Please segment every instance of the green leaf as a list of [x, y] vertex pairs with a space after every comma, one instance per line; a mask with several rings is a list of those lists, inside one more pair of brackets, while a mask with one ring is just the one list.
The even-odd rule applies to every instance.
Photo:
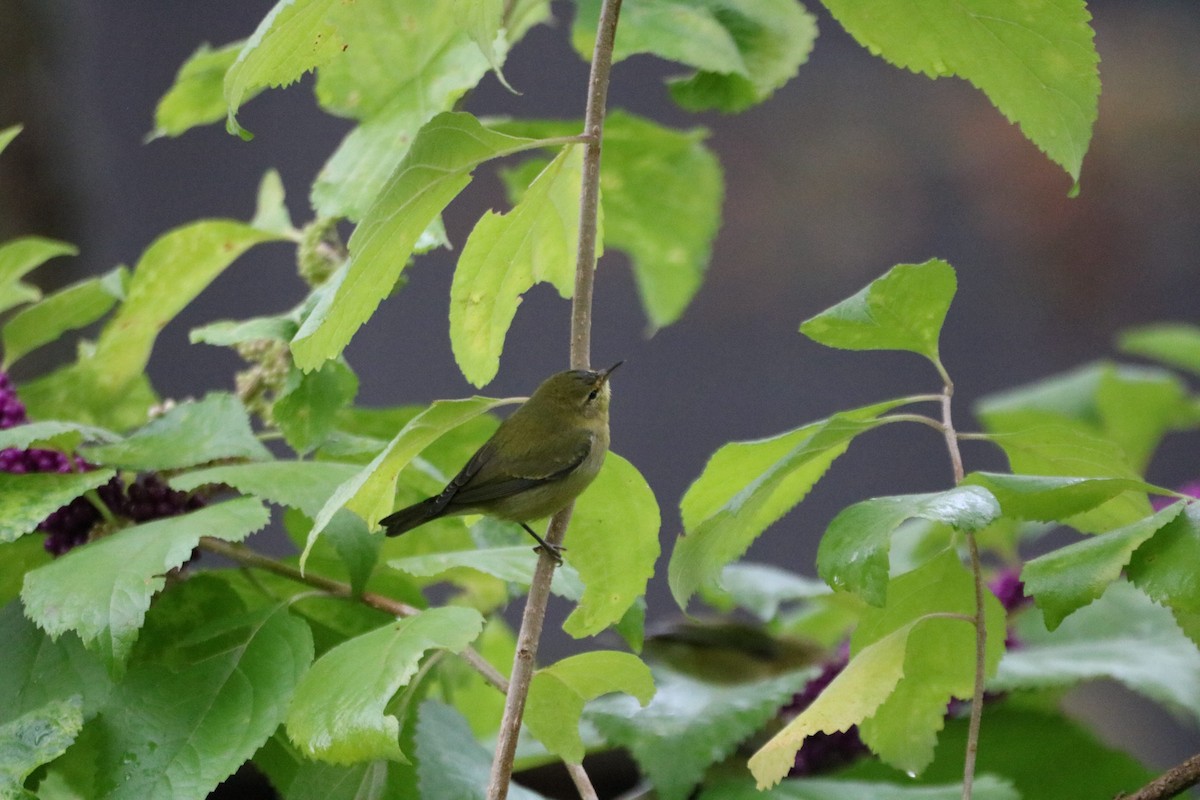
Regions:
[[950, 75], [961, 77], [980, 89], [1006, 118], [1018, 124], [1025, 136], [1077, 181], [1096, 117], [1100, 87], [1090, 14], [1082, 0], [1042, 0], [1030, 5], [1015, 5], [1004, 0], [923, 0], [919, 3], [883, 6], [858, 4], [847, 0], [824, 0], [831, 13], [861, 45], [893, 64], [934, 78]]
[[65, 452], [75, 450], [82, 441], [113, 442], [121, 440], [119, 435], [103, 428], [65, 421], [47, 420], [46, 421], [30, 422], [0, 431], [0, 449], [14, 448], [25, 449], [35, 444], [40, 447], [51, 447]]
[[842, 454], [854, 437], [881, 424], [879, 417], [902, 402], [891, 401], [840, 413], [771, 438], [726, 444], [711, 457], [702, 474], [688, 489], [679, 505], [686, 534], [678, 538], [669, 563], [669, 582], [674, 599], [683, 609], [699, 587], [717, 578], [724, 566], [738, 558], [765, 529], [803, 499], [836, 458]]
[[287, 237], [295, 235], [296, 231], [286, 204], [286, 195], [281, 176], [277, 170], [268, 168], [260, 182], [257, 195], [255, 213], [250, 223], [253, 227]]
[[298, 324], [290, 314], [276, 316], [260, 317], [237, 321], [223, 320], [193, 329], [189, 332], [189, 341], [193, 343], [203, 343], [218, 346], [231, 346], [260, 339], [290, 341], [298, 329]]
[[231, 220], [204, 220], [176, 228], [162, 235], [148, 247], [139, 260], [128, 287], [126, 300], [101, 333], [92, 362], [99, 373], [95, 383], [115, 394], [129, 381], [143, 372], [157, 334], [210, 283], [245, 250], [257, 244], [279, 239], [277, 235]]
[[488, 159], [543, 145], [539, 141], [507, 136], [484, 128], [473, 116], [463, 113], [444, 113], [435, 117], [421, 129], [406, 156], [389, 179], [349, 240], [350, 261], [330, 279], [332, 289], [322, 297], [291, 343], [297, 366], [307, 370], [315, 369], [327, 359], [337, 356], [392, 288], [411, 255], [418, 239], [443, 208], [469, 183], [473, 169]]
[[326, 461], [266, 461], [254, 463], [226, 464], [200, 469], [169, 477], [172, 488], [189, 491], [208, 484], [225, 484], [244, 494], [252, 494], [275, 504], [297, 508], [311, 518], [315, 516], [337, 487], [358, 472], [358, 466]]
[[818, 572], [831, 587], [856, 593], [873, 606], [884, 606], [889, 575], [889, 554], [892, 535], [903, 522], [912, 518], [921, 518], [950, 525], [958, 530], [976, 532], [1000, 516], [1000, 505], [987, 490], [974, 486], [961, 486], [939, 493], [873, 498], [848, 506], [832, 520], [820, 542], [817, 560]]
[[470, 399], [437, 401], [409, 421], [368, 465], [342, 484], [326, 502], [316, 517], [301, 559], [302, 565], [316, 540], [338, 510], [347, 508], [365, 520], [369, 528], [375, 528], [380, 520], [393, 509], [398, 473], [423, 449], [452, 429], [495, 407], [512, 401], [475, 397]]
[[990, 688], [997, 690], [1032, 689], [1073, 685], [1082, 681], [1104, 678], [1117, 680], [1132, 690], [1174, 709], [1185, 709], [1193, 720], [1200, 719], [1200, 653], [1177, 625], [1170, 612], [1124, 581], [1113, 582], [1101, 597], [1067, 617], [1052, 633], [1035, 610], [1017, 618], [1014, 633], [1023, 646], [1007, 653]]
[[45, 417], [73, 419], [122, 429], [144, 422], [147, 409], [156, 399], [144, 372], [157, 334], [239, 255], [252, 245], [280, 237], [230, 220], [206, 220], [179, 227], [158, 238], [143, 254], [128, 286], [126, 299], [102, 330], [94, 349], [82, 350], [78, 361], [21, 388], [30, 413]]
[[[604, 156], [601, 167], [601, 192], [603, 199], [604, 247], [628, 253], [640, 296], [652, 331], [677, 321], [699, 288], [711, 257], [711, 249], [719, 224], [724, 185], [719, 161], [703, 142], [709, 134], [703, 127], [680, 132], [617, 109], [606, 117], [604, 132]], [[496, 127], [515, 135], [542, 137], [571, 135], [579, 130], [579, 122], [513, 121]], [[542, 162], [531, 158], [515, 170], [502, 170], [510, 198], [518, 197]]]
[[0, 154], [4, 151], [9, 143], [11, 143], [24, 127], [19, 124], [0, 129]]
[[1200, 375], [1200, 326], [1186, 323], [1160, 323], [1126, 330], [1118, 338], [1118, 347], [1124, 352], [1141, 356]]
[[601, 169], [601, 188], [604, 200], [604, 245], [628, 253], [644, 310], [654, 331], [678, 320], [701, 285], [711, 257], [711, 249], [720, 223], [724, 186], [720, 162], [704, 142], [709, 133], [701, 128], [678, 132], [619, 110], [607, 116], [604, 131], [604, 157]]
[[[194, 127], [215, 122], [226, 116], [227, 108], [223, 86], [226, 72], [233, 65], [244, 45], [241, 40], [215, 49], [206, 43], [201, 45], [181, 66], [170, 89], [160, 98], [155, 111], [155, 126], [148, 138], [152, 139], [165, 136], [176, 137]], [[246, 100], [258, 92], [254, 90]]]
[[0, 797], [19, 797], [25, 795], [23, 788], [24, 781], [34, 770], [60, 756], [70, 745], [81, 730], [83, 723], [81, 698], [77, 695], [65, 700], [56, 700], [0, 726]]
[[289, 738], [309, 758], [341, 764], [378, 758], [406, 761], [398, 746], [399, 719], [384, 712], [392, 696], [416, 674], [418, 663], [426, 651], [439, 648], [458, 653], [479, 635], [484, 619], [473, 609], [448, 606], [429, 610], [344, 642], [316, 660], [297, 688], [286, 722]]
[[[530, 585], [539, 557], [533, 548], [523, 545], [465, 550], [456, 550], [408, 556], [389, 560], [388, 567], [419, 577], [430, 577], [443, 575], [453, 570], [467, 568], [512, 583], [524, 586]], [[552, 578], [551, 591], [560, 596], [577, 601], [583, 593], [583, 586], [578, 574], [570, 564], [565, 564], [556, 570]]]
[[[851, 637], [852, 659], [859, 649], [904, 626], [923, 619], [930, 620], [910, 633], [903, 666], [904, 674], [896, 689], [870, 718], [859, 723], [862, 739], [883, 761], [908, 773], [919, 773], [932, 761], [938, 733], [944, 725], [946, 707], [951, 698], [969, 699], [974, 689], [976, 632], [970, 618], [975, 612], [974, 582], [970, 571], [964, 567], [955, 551], [949, 549], [920, 568], [892, 579], [887, 608], [866, 610]], [[983, 593], [987, 645], [984, 660], [984, 677], [994, 675], [1005, 648], [1006, 613], [992, 593]], [[958, 620], [943, 615], [960, 615]]]
[[499, 81], [508, 89], [515, 92], [504, 77], [501, 69], [503, 62], [503, 54], [497, 52], [497, 40], [506, 49], [504, 26], [504, 0], [452, 0], [454, 14], [495, 73]]
[[120, 442], [90, 446], [83, 449], [83, 455], [91, 462], [137, 470], [172, 470], [225, 459], [267, 460], [272, 456], [253, 434], [246, 411], [235, 396], [225, 393], [211, 393], [201, 400], [179, 404]]
[[640, 472], [624, 458], [610, 452], [599, 475], [576, 502], [566, 540], [565, 560], [577, 570], [585, 588], [578, 605], [563, 623], [564, 630], [576, 638], [593, 635], [618, 622], [645, 592], [659, 554], [660, 513], [653, 492]]
[[411, 766], [383, 760], [359, 763], [347, 766], [332, 765], [305, 759], [287, 743], [285, 738], [277, 734], [254, 756], [254, 765], [264, 773], [282, 800], [381, 800], [416, 796], [415, 773]]
[[11, 542], [32, 531], [48, 516], [81, 495], [108, 482], [116, 474], [111, 469], [76, 473], [37, 473], [15, 474], [0, 471], [0, 542]]
[[1172, 373], [1159, 369], [1099, 362], [982, 399], [977, 406], [978, 415], [1014, 463], [1013, 470], [1036, 474], [1108, 475], [1133, 477], [1142, 473], [1165, 433], [1185, 423], [1190, 413], [1187, 392], [1182, 382]]
[[[333, 7], [332, 18], [348, 45], [344, 53], [321, 69], [316, 91], [321, 105], [333, 113], [359, 120], [360, 124], [349, 133], [321, 171], [312, 188], [312, 203], [321, 216], [344, 216], [361, 221], [410, 148], [420, 129], [438, 113], [452, 110], [465, 93], [476, 86], [492, 65], [472, 36], [488, 4], [473, 2], [465, 10], [456, 2], [429, 3], [418, 0], [401, 0]], [[508, 44], [493, 33], [490, 43], [498, 64], [503, 62]], [[511, 26], [507, 32], [510, 41], [515, 41], [523, 31]]]
[[[848, 664], [806, 709], [750, 758], [749, 766], [761, 789], [775, 784], [787, 774], [804, 739], [813, 733], [843, 731], [857, 724], [865, 742], [887, 763], [909, 772], [919, 772], [933, 757], [936, 735], [943, 725], [946, 705], [951, 697], [970, 697], [973, 691], [975, 634], [968, 616], [974, 613], [974, 581], [951, 550], [915, 570], [893, 579], [888, 591], [889, 605], [883, 609], [868, 609], [851, 639], [852, 657]], [[986, 672], [993, 673], [1003, 651], [1004, 611], [990, 594], [985, 599], [988, 646]]]
[[63, 333], [85, 327], [99, 319], [110, 310], [116, 302], [124, 297], [124, 286], [129, 272], [121, 266], [103, 276], [77, 282], [18, 312], [4, 325], [2, 333], [5, 369], [28, 353], [61, 337]]
[[[976, 771], [1009, 781], [1025, 800], [1090, 800], [1131, 792], [1149, 781], [1154, 775], [1128, 754], [1104, 745], [1088, 728], [1051, 708], [1036, 696], [989, 699], [986, 711], [988, 724], [981, 726]], [[961, 715], [947, 720], [935, 760], [918, 780], [923, 784], [961, 781], [969, 724], [966, 717]], [[912, 777], [878, 763], [863, 760], [839, 775], [856, 779], [888, 776], [897, 783], [912, 784]], [[1062, 770], [1062, 763], [1088, 764], [1087, 770]]]
[[227, 541], [239, 541], [268, 522], [267, 510], [256, 500], [244, 498], [208, 507], [185, 515], [162, 519], [128, 528], [74, 550], [51, 563], [27, 574], [21, 597], [28, 615], [53, 637], [74, 629], [88, 647], [102, 655], [116, 675], [130, 652], [154, 594], [164, 587], [166, 573], [188, 561], [201, 536], [211, 536]]
[[760, 791], [773, 786], [785, 777], [794, 764], [796, 754], [807, 736], [821, 731], [828, 732], [843, 731], [871, 716], [892, 692], [904, 674], [904, 657], [908, 638], [914, 626], [923, 622], [917, 621], [899, 629], [863, 648], [808, 707], [749, 758], [748, 766]]
[[333, 429], [338, 410], [352, 401], [358, 390], [358, 378], [342, 360], [330, 359], [317, 370], [305, 373], [293, 368], [272, 409], [272, 419], [280, 429], [289, 446], [298, 453], [306, 454], [322, 443]]
[[530, 732], [551, 752], [562, 757], [569, 764], [580, 764], [584, 756], [584, 745], [579, 734], [579, 720], [586, 703], [604, 694], [622, 692], [635, 697], [644, 707], [654, 695], [655, 687], [650, 669], [634, 655], [615, 651], [591, 651], [566, 658], [550, 666], [537, 670], [531, 680], [524, 721]]
[[326, 17], [336, 0], [279, 0], [244, 44], [225, 74], [223, 87], [227, 108], [227, 130], [247, 140], [251, 135], [237, 123], [236, 115], [242, 103], [262, 88], [285, 86], [297, 80], [305, 73], [327, 62], [343, 49], [343, 42], [336, 27]]
[[[753, 783], [744, 779], [717, 782], [698, 796], [696, 800], [876, 800], [881, 797], [890, 800], [958, 800], [962, 795], [961, 785], [956, 783], [937, 785], [913, 786], [909, 780], [904, 784], [857, 781], [835, 778], [805, 778], [785, 780], [772, 790], [762, 792]], [[1018, 800], [1029, 796], [1018, 793], [1009, 782], [989, 775], [977, 775], [973, 783], [971, 796], [976, 800]]]
[[306, 624], [281, 605], [197, 621], [185, 616], [167, 622], [158, 605], [151, 611], [148, 628], [155, 627], [166, 650], [156, 651], [159, 658], [135, 658], [96, 723], [102, 738], [98, 764], [100, 780], [111, 783], [102, 796], [116, 800], [167, 797], [183, 800], [202, 800], [259, 749], [282, 722], [294, 690], [312, 659], [312, 638]]
[[1200, 612], [1200, 577], [1196, 568], [1200, 561], [1200, 506], [1193, 502], [1187, 502], [1180, 513], [1154, 533], [1149, 540], [1134, 552], [1128, 567], [1129, 580], [1154, 600], [1171, 608], [1190, 613]]
[[1032, 595], [1044, 615], [1046, 626], [1052, 631], [1069, 615], [1101, 596], [1112, 582], [1117, 580], [1137, 549], [1180, 514], [1182, 506], [1175, 504], [1155, 514], [1123, 527], [1061, 547], [1027, 562], [1022, 569], [1021, 576], [1026, 592]]
[[20, 304], [36, 301], [41, 297], [41, 292], [34, 286], [20, 281], [25, 275], [50, 259], [65, 255], [75, 255], [79, 252], [73, 245], [43, 237], [29, 236], [12, 240], [0, 245], [0, 313]]
[[150, 409], [159, 402], [146, 373], [139, 373], [124, 388], [120, 394], [109, 396], [97, 387], [94, 371], [88, 361], [95, 350], [85, 345], [80, 347], [80, 359], [20, 386], [20, 398], [25, 404], [30, 418], [68, 420], [91, 425], [101, 425], [114, 430], [126, 430], [145, 423]]
[[734, 606], [750, 611], [755, 617], [765, 623], [774, 620], [783, 604], [828, 595], [831, 590], [824, 582], [788, 571], [770, 564], [740, 562], [726, 566], [722, 571], [717, 583], [705, 593], [704, 600], [716, 608], [724, 610]]
[[[735, 113], [767, 99], [796, 74], [800, 65], [806, 62], [817, 35], [816, 19], [791, 0], [711, 0], [704, 2], [686, 2], [682, 0], [645, 0], [631, 4], [622, 13], [620, 32], [615, 44], [614, 61], [639, 53], [649, 53], [697, 68], [696, 75], [671, 80], [671, 94], [682, 107], [695, 111], [713, 109]], [[584, 58], [591, 58], [600, 4], [597, 0], [580, 1], [571, 40]]]
[[603, 697], [588, 707], [584, 715], [610, 743], [627, 749], [653, 785], [660, 800], [683, 800], [703, 778], [709, 767], [733, 754], [741, 743], [758, 731], [788, 703], [811, 674], [811, 670], [743, 684], [717, 685], [693, 679], [672, 670], [655, 668], [653, 676], [657, 691], [645, 707], [630, 696]]
[[[431, 700], [420, 704], [416, 729], [416, 756], [420, 798], [453, 798], [457, 800], [485, 800], [493, 754], [476, 742], [466, 720], [449, 706]], [[544, 800], [543, 796], [513, 782], [508, 791], [508, 797], [514, 800]]]
[[856, 294], [802, 323], [800, 332], [825, 346], [854, 350], [905, 350], [923, 355], [935, 364], [939, 363], [938, 341], [945, 317], [956, 291], [956, 276], [952, 266], [940, 259], [932, 259], [921, 264], [899, 264]]
[[51, 557], [44, 547], [44, 540], [27, 536], [11, 542], [0, 542], [0, 608], [18, 597], [25, 573], [50, 561]]
[[582, 147], [567, 146], [531, 183], [521, 199], [507, 215], [486, 212], [476, 224], [464, 246], [455, 271], [450, 298], [450, 335], [456, 360], [467, 380], [478, 388], [490, 382], [497, 373], [505, 338], [523, 294], [539, 281], [552, 283], [564, 299], [572, 296], [574, 285], [574, 255], [579, 233], [579, 190], [582, 166]]
[[82, 696], [82, 710], [85, 718], [92, 718], [106, 701], [112, 685], [99, 658], [85, 649], [77, 637], [64, 636], [54, 641], [23, 615], [20, 604], [12, 601], [0, 609], [0, 634], [5, 645], [0, 657], [0, 668], [6, 679], [0, 682], [0, 720], [9, 721], [54, 702], [63, 701], [75, 696]]
[[[1144, 493], [1150, 491], [1163, 494], [1168, 492], [1137, 479], [1100, 477], [1094, 478], [1049, 476], [1014, 475], [976, 471], [965, 478], [964, 484], [982, 486], [990, 491], [1000, 503], [1004, 516], [1027, 520], [1050, 521], [1066, 521], [1075, 526], [1081, 521], [1080, 514], [1095, 509], [1126, 492]], [[1141, 517], [1140, 506], [1134, 508], [1122, 507], [1105, 516], [1091, 515], [1085, 528], [1090, 531], [1108, 529], [1128, 523]]]

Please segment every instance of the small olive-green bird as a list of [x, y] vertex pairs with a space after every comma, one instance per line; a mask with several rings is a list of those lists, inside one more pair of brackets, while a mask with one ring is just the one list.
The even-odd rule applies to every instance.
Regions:
[[543, 382], [526, 402], [505, 419], [440, 494], [399, 510], [381, 520], [388, 536], [396, 536], [442, 516], [476, 513], [517, 522], [538, 542], [539, 548], [559, 558], [557, 552], [525, 523], [553, 515], [574, 500], [597, 476], [609, 447], [610, 376], [622, 361], [603, 371], [571, 370], [555, 374]]

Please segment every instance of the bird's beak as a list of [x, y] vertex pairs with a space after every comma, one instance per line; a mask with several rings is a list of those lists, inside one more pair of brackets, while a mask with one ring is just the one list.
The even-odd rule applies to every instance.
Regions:
[[615, 364], [599, 373], [601, 379], [599, 384], [602, 385], [607, 382], [612, 372], [616, 370], [623, 362], [623, 360], [615, 363]]

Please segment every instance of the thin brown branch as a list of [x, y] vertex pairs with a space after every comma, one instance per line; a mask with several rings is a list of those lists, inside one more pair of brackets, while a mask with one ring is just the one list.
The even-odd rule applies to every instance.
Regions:
[[[976, 630], [975, 643], [974, 684], [963, 773], [962, 800], [971, 800], [978, 750], [986, 672], [986, 655], [987, 637], [984, 609], [984, 586], [981, 560], [977, 541], [973, 532], [969, 531], [965, 534], [969, 550], [974, 592], [975, 609], [972, 621]], [[955, 486], [960, 484], [964, 477], [964, 469], [959, 444], [959, 437], [955, 430], [952, 417], [952, 400], [954, 387], [949, 375], [939, 360], [935, 364], [943, 380], [943, 390], [941, 398], [942, 412], [941, 426], [950, 458]]]
[[[583, 162], [580, 202], [579, 230], [570, 336], [570, 366], [574, 369], [587, 369], [590, 364], [592, 309], [598, 226], [602, 132], [617, 24], [622, 0], [602, 0], [589, 80], [583, 136], [588, 137]], [[550, 584], [556, 564], [551, 553], [543, 552], [538, 562], [526, 601], [508, 693], [488, 786], [488, 800], [506, 800], [510, 783], [517, 742], [550, 592]], [[571, 504], [552, 517], [546, 536], [546, 541], [554, 547], [562, 543], [573, 509]], [[582, 766], [569, 770], [582, 798], [595, 797], [595, 792]]]
[[[210, 537], [202, 537], [199, 544], [201, 549], [226, 557], [246, 567], [263, 570], [321, 590], [330, 595], [350, 600], [355, 600], [384, 613], [398, 617], [412, 616], [420, 613], [420, 609], [379, 594], [365, 592], [356, 597], [352, 589], [348, 584], [308, 572], [302, 573], [298, 568], [256, 552], [245, 546]], [[502, 692], [507, 692], [509, 682], [474, 649], [468, 647], [457, 655], [473, 668], [490, 684]]]
[[1188, 789], [1200, 784], [1200, 754], [1197, 754], [1162, 774], [1143, 787], [1131, 794], [1119, 794], [1114, 800], [1166, 800], [1177, 796]]

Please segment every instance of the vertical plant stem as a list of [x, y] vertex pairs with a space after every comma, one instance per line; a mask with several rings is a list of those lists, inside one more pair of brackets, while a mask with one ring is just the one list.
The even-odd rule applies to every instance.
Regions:
[[[587, 369], [590, 363], [591, 326], [598, 220], [601, 143], [613, 49], [621, 0], [603, 0], [589, 78], [584, 130], [587, 141], [582, 172], [579, 234], [570, 336], [570, 366], [574, 369]], [[488, 787], [488, 800], [503, 800], [507, 797], [517, 742], [549, 596], [555, 561], [550, 553], [542, 552], [532, 580], [517, 641], [517, 647]], [[573, 509], [571, 504], [552, 517], [545, 539], [554, 547], [562, 543]], [[597, 796], [584, 770], [577, 766], [568, 770], [584, 800]]]
[[[975, 642], [974, 684], [964, 765], [962, 792], [962, 800], [971, 800], [979, 740], [985, 679], [986, 631], [984, 612], [984, 590], [982, 570], [978, 544], [973, 532], [967, 531], [966, 536], [969, 550], [974, 589], [975, 611], [972, 620], [976, 631]], [[964, 477], [964, 469], [957, 436], [952, 419], [952, 409], [953, 383], [940, 361], [935, 363], [943, 380], [943, 390], [941, 398], [942, 414], [942, 428], [950, 457], [955, 485], [960, 484]]]

